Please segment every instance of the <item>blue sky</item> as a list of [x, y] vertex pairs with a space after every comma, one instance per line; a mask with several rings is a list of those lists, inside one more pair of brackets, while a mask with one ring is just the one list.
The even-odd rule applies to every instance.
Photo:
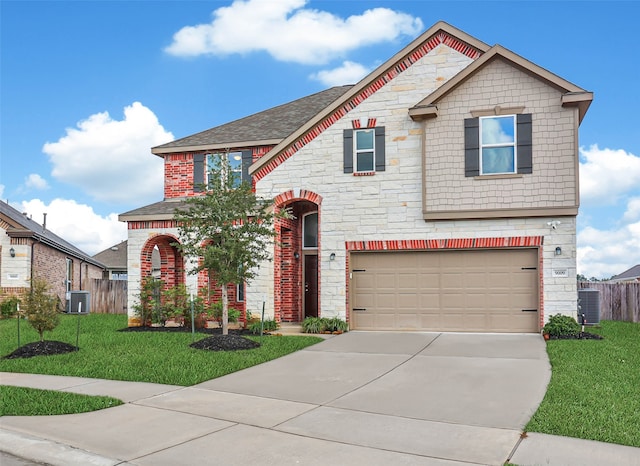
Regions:
[[0, 36], [0, 197], [40, 222], [47, 211], [47, 227], [92, 255], [126, 238], [126, 226], [116, 220], [118, 214], [162, 199], [162, 162], [150, 152], [150, 147], [186, 136], [339, 84], [354, 83], [440, 19], [491, 45], [498, 43], [596, 95], [580, 129], [581, 163], [581, 208], [578, 220], [578, 271], [588, 276], [609, 277], [640, 263], [640, 93], [636, 92], [640, 73], [640, 54], [637, 44], [637, 24], [640, 17], [640, 2], [552, 1], [344, 1], [266, 0], [220, 1], [0, 1]]

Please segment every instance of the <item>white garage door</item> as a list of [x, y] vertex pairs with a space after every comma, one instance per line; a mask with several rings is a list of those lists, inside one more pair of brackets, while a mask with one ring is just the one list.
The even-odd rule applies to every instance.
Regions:
[[538, 332], [538, 249], [500, 249], [494, 250], [403, 251], [383, 252], [360, 252], [351, 254], [351, 281], [350, 286], [351, 328], [363, 330], [403, 330], [493, 332]]

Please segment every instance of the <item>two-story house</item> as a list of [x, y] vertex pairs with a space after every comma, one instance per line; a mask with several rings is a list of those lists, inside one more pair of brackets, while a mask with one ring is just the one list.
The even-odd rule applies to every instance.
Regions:
[[348, 321], [351, 329], [453, 331], [537, 332], [551, 313], [576, 314], [576, 220], [579, 204], [578, 177], [578, 129], [594, 95], [499, 45], [490, 46], [440, 21], [354, 86], [336, 87], [151, 149], [165, 161], [165, 200], [121, 215], [128, 224], [130, 301], [135, 300], [140, 280], [151, 273], [151, 254], [155, 248], [161, 255], [161, 277], [169, 284], [186, 282], [193, 291], [207, 285], [207, 275], [187, 276], [188, 264], [172, 244], [179, 239], [172, 212], [189, 196], [198, 195], [193, 186], [206, 181], [208, 154], [225, 153], [242, 178], [253, 183], [256, 193], [293, 212], [295, 218], [278, 222], [272, 262], [261, 265], [257, 278], [245, 287], [229, 287], [233, 307], [257, 312], [265, 300], [268, 313], [278, 320], [297, 322], [308, 316], [338, 316]]

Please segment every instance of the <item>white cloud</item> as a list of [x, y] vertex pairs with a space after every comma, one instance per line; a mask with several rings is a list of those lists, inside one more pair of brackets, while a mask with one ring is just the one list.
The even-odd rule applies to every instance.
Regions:
[[348, 84], [355, 84], [368, 74], [371, 70], [362, 65], [361, 64], [349, 61], [344, 61], [341, 67], [330, 70], [325, 70], [315, 73], [310, 76], [313, 79], [318, 81], [327, 86], [336, 86]]
[[622, 272], [637, 264], [640, 264], [640, 222], [635, 222], [615, 229], [601, 230], [588, 226], [578, 233], [577, 240], [578, 245], [577, 252], [578, 273], [582, 273], [588, 277], [609, 278]]
[[236, 0], [229, 6], [215, 9], [211, 23], [184, 27], [173, 35], [173, 43], [164, 50], [176, 56], [216, 55], [223, 56], [236, 53], [243, 54], [260, 51], [265, 51], [280, 61], [310, 64], [321, 64], [360, 47], [394, 40], [403, 35], [416, 36], [423, 28], [423, 22], [418, 18], [386, 8], [376, 8], [367, 10], [360, 15], [354, 15], [344, 19], [328, 12], [303, 7], [307, 4], [307, 0]]
[[[640, 197], [635, 197], [630, 199], [627, 205], [627, 208], [624, 214], [623, 219], [625, 221], [631, 222], [636, 220], [640, 220]], [[640, 186], [638, 189], [640, 190]]]
[[78, 204], [75, 200], [55, 199], [48, 205], [38, 199], [27, 200], [12, 206], [21, 212], [25, 212], [35, 221], [42, 225], [45, 213], [47, 213], [46, 223], [47, 229], [78, 248], [89, 255], [93, 255], [127, 238], [127, 228], [125, 223], [118, 221], [116, 212], [103, 217], [95, 213], [91, 207], [83, 204]]
[[587, 149], [581, 148], [580, 179], [580, 194], [582, 202], [590, 202], [594, 204], [612, 205], [619, 201], [622, 196], [640, 188], [640, 157], [620, 149], [616, 150], [606, 148], [601, 150], [597, 145], [592, 145]]
[[49, 188], [47, 181], [38, 174], [33, 173], [28, 176], [25, 180], [25, 185], [27, 188], [31, 188], [39, 190], [43, 190]]
[[161, 159], [150, 154], [151, 147], [173, 140], [173, 135], [162, 127], [154, 113], [138, 102], [124, 108], [124, 119], [120, 121], [112, 119], [107, 112], [97, 113], [78, 123], [77, 128], [68, 128], [65, 136], [53, 143], [46, 143], [43, 148], [53, 165], [52, 176], [62, 182], [77, 186], [97, 200], [112, 203], [128, 203], [134, 200], [141, 205], [161, 197], [163, 192], [163, 164]]

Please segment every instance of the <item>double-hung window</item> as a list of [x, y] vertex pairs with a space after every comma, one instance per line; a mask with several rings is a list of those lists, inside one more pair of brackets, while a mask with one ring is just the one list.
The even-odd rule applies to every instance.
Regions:
[[487, 175], [522, 174], [532, 174], [532, 121], [531, 114], [516, 114], [518, 115], [490, 116], [465, 119], [465, 176], [469, 177]]
[[368, 129], [356, 130], [354, 133], [354, 140], [355, 144], [354, 151], [354, 164], [356, 172], [370, 172], [375, 171], [374, 159], [375, 147], [375, 140], [374, 129]]
[[209, 179], [212, 168], [220, 171], [222, 177], [232, 176], [232, 187], [235, 188], [241, 184], [242, 180], [242, 152], [230, 152], [223, 154], [207, 154], [207, 185], [212, 187], [212, 183], [219, 182], [221, 181]]
[[203, 186], [211, 187], [213, 183], [218, 182], [210, 179], [211, 175], [210, 170], [213, 168], [221, 172], [222, 176], [227, 176], [229, 173], [233, 178], [233, 187], [237, 187], [243, 182], [251, 183], [251, 177], [248, 171], [249, 167], [253, 162], [251, 149], [250, 150], [238, 151], [223, 153], [195, 154], [193, 164], [194, 171], [193, 174], [194, 192], [201, 192]]
[[516, 132], [515, 115], [510, 116], [490, 117], [480, 117], [480, 175], [515, 173], [517, 152], [515, 141], [516, 141]]
[[375, 127], [373, 128], [344, 130], [344, 157], [343, 161], [344, 173], [371, 173], [385, 170], [385, 127]]

